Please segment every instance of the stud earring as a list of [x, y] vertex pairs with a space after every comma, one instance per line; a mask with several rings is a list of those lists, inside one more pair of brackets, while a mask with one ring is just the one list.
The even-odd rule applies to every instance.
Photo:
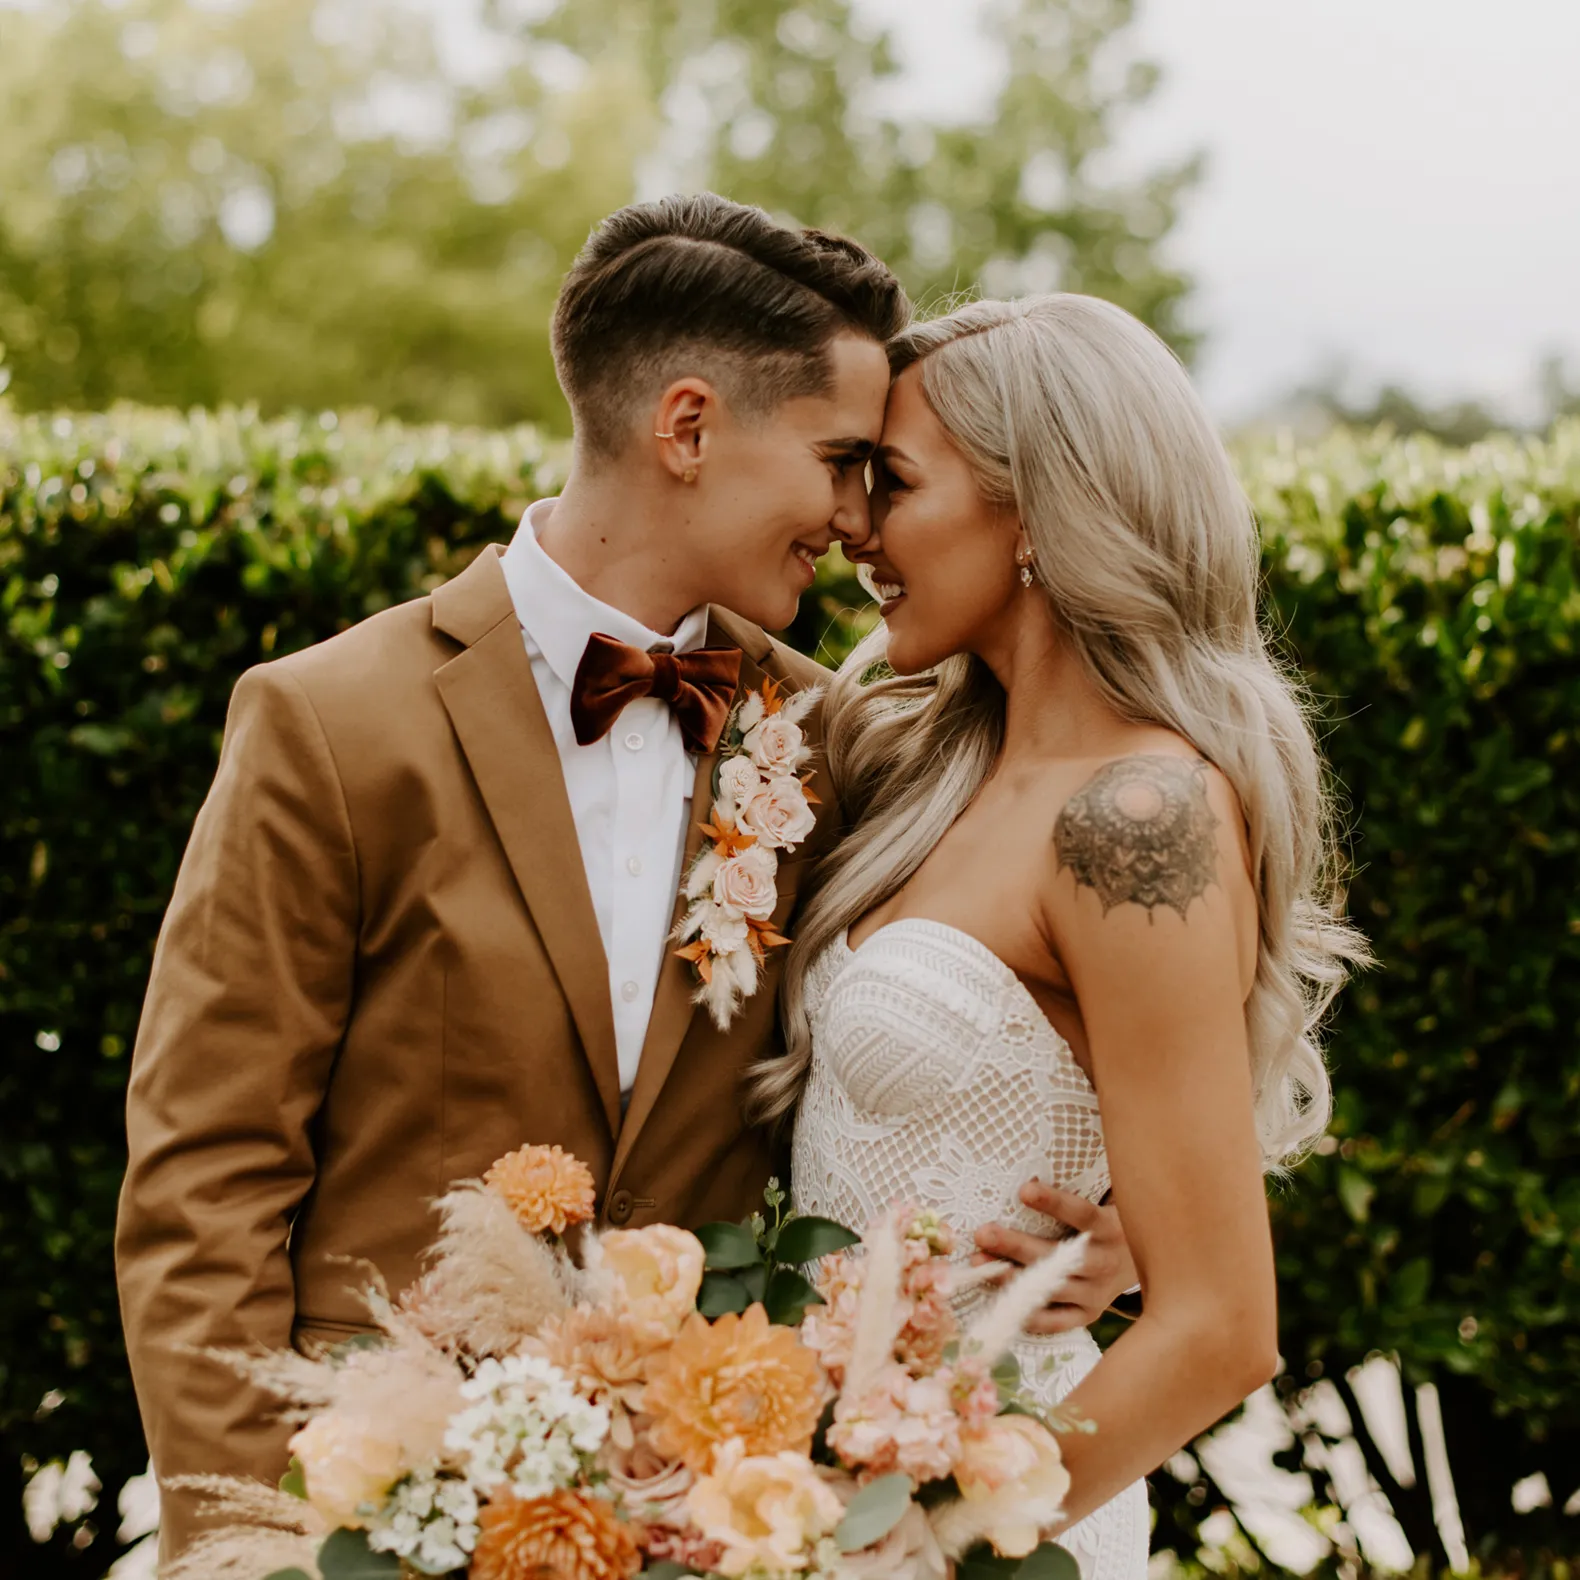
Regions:
[[691, 484], [695, 482], [698, 474], [696, 468], [687, 468], [682, 475], [682, 481], [687, 484]]

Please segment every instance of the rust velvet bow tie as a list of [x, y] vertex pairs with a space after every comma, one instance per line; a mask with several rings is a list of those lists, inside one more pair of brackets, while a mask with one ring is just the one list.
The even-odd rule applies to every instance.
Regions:
[[728, 716], [738, 682], [742, 653], [735, 647], [706, 648], [687, 653], [647, 652], [595, 632], [588, 641], [572, 686], [571, 717], [577, 742], [585, 746], [604, 737], [626, 704], [648, 695], [668, 703], [681, 728], [686, 750], [700, 755], [714, 750]]

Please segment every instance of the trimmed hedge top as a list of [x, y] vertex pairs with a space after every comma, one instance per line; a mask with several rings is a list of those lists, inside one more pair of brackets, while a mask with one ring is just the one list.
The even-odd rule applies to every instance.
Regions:
[[[1580, 423], [1538, 441], [1501, 439], [1455, 453], [1429, 441], [1335, 435], [1312, 448], [1251, 444], [1238, 457], [1264, 530], [1269, 612], [1326, 713], [1326, 748], [1355, 815], [1353, 912], [1374, 939], [1382, 964], [1345, 995], [1330, 1038], [1338, 1101], [1333, 1136], [1277, 1201], [1284, 1350], [1296, 1372], [1397, 1349], [1414, 1375], [1472, 1376], [1533, 1431], [1580, 1425], [1580, 1325], [1573, 1322], [1580, 1195]], [[19, 417], [0, 407], [0, 1165], [7, 1187], [0, 1205], [0, 1433], [13, 1460], [93, 1444], [105, 1480], [142, 1466], [135, 1415], [120, 1356], [109, 1241], [123, 1157], [122, 1093], [153, 942], [191, 822], [211, 778], [230, 690], [240, 671], [438, 585], [483, 542], [508, 538], [526, 501], [556, 488], [564, 459], [533, 433], [414, 428], [354, 415], [265, 421], [241, 411]], [[836, 561], [819, 578], [825, 610], [867, 602]], [[58, 1387], [68, 1403], [37, 1420], [39, 1397]]]

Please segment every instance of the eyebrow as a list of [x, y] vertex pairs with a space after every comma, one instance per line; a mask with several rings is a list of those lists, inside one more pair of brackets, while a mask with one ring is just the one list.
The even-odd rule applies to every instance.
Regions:
[[873, 441], [859, 437], [844, 437], [822, 441], [821, 447], [824, 452], [831, 455], [838, 454], [853, 460], [867, 461], [876, 453], [876, 446]]

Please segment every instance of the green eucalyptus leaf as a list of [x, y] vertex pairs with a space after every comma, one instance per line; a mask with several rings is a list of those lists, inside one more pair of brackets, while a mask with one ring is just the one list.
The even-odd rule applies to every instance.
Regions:
[[697, 1311], [709, 1321], [726, 1314], [743, 1312], [752, 1302], [748, 1291], [740, 1279], [727, 1273], [709, 1272], [704, 1275], [697, 1302]]
[[834, 1534], [835, 1541], [841, 1552], [850, 1553], [872, 1546], [888, 1535], [904, 1516], [911, 1502], [912, 1490], [910, 1478], [902, 1473], [893, 1473], [873, 1480], [854, 1496]]
[[304, 1571], [296, 1566], [284, 1569], [277, 1570], [264, 1577], [264, 1580], [311, 1580], [310, 1576]]
[[751, 1302], [760, 1302], [764, 1300], [768, 1285], [768, 1267], [764, 1264], [761, 1263], [741, 1270], [734, 1275], [745, 1289]]
[[711, 1270], [733, 1270], [751, 1266], [761, 1261], [761, 1255], [755, 1235], [746, 1227], [737, 1223], [716, 1222], [704, 1225], [695, 1232], [706, 1253], [705, 1267]]
[[1044, 1541], [1022, 1560], [1015, 1572], [1015, 1580], [1079, 1580], [1079, 1567], [1070, 1552], [1055, 1542]]
[[331, 1533], [319, 1549], [318, 1562], [322, 1580], [397, 1580], [401, 1567], [399, 1558], [394, 1553], [376, 1552], [368, 1548], [366, 1532], [342, 1528]]
[[293, 1497], [305, 1500], [307, 1495], [304, 1467], [298, 1457], [293, 1455], [290, 1459], [287, 1470], [280, 1478], [278, 1484], [279, 1490]]
[[647, 1566], [635, 1576], [633, 1580], [681, 1580], [681, 1577], [697, 1575], [697, 1571], [685, 1565], [669, 1560], [663, 1560]]
[[779, 1325], [794, 1326], [799, 1324], [809, 1306], [823, 1304], [822, 1297], [803, 1275], [791, 1267], [779, 1267], [772, 1273], [763, 1302], [771, 1322]]
[[834, 1221], [816, 1216], [794, 1217], [780, 1227], [773, 1251], [777, 1261], [794, 1266], [802, 1265], [860, 1243], [860, 1236]]

